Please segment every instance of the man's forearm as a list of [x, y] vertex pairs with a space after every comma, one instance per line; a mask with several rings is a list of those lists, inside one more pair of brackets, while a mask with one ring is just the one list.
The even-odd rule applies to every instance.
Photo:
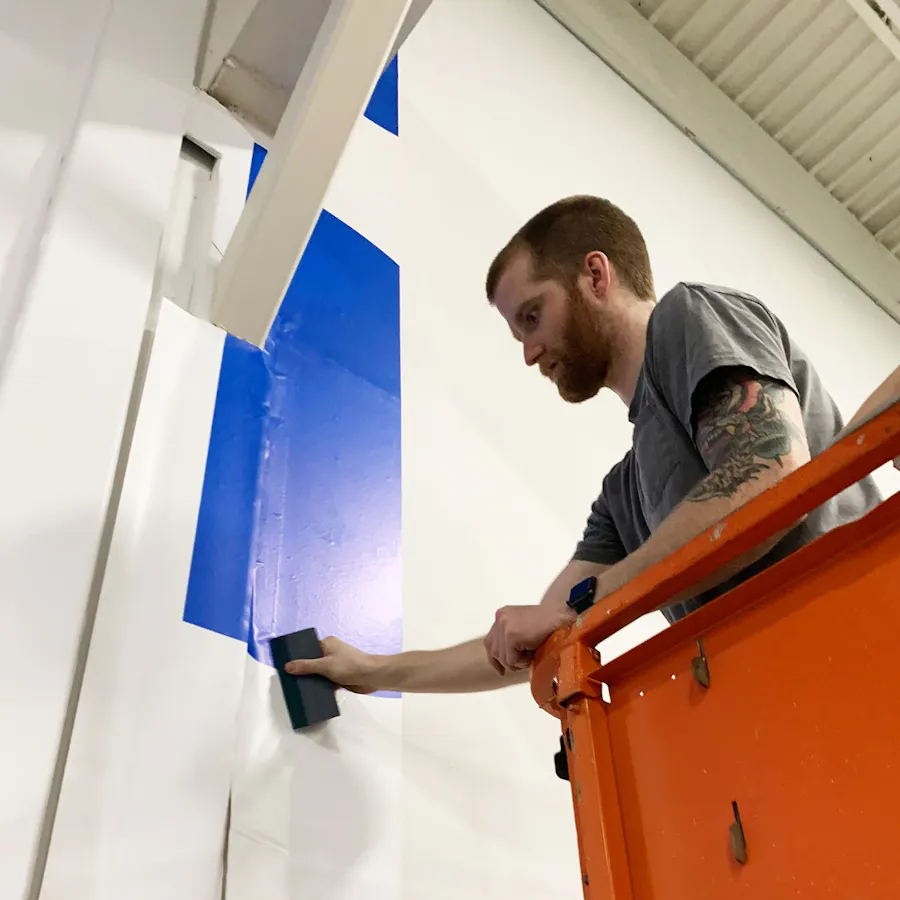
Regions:
[[[405, 652], [392, 656], [370, 657], [371, 663], [365, 681], [373, 690], [390, 690], [409, 693], [472, 693], [492, 690], [528, 682], [531, 649], [521, 654], [521, 667], [499, 667], [491, 660], [486, 645], [488, 638], [477, 638], [442, 650]], [[571, 587], [590, 575], [598, 576], [609, 567], [584, 561], [570, 560], [546, 590], [540, 604], [526, 607], [531, 627], [548, 628], [542, 635], [575, 619], [566, 604]], [[490, 633], [495, 631], [501, 618], [501, 610]], [[524, 645], [532, 649], [539, 645], [527, 641]]]
[[485, 650], [483, 638], [479, 638], [445, 649], [430, 651], [410, 651], [391, 656], [375, 657], [372, 679], [375, 689], [408, 693], [470, 693], [486, 691], [526, 682], [530, 676], [528, 670], [500, 674], [491, 666]]
[[[600, 596], [605, 596], [617, 590], [688, 543], [774, 483], [775, 479], [764, 479], [750, 482], [730, 498], [713, 497], [703, 500], [686, 499], [672, 512], [644, 545], [604, 573], [600, 579]], [[749, 552], [739, 557], [681, 595], [671, 598], [669, 602], [675, 603], [712, 589], [764, 556], [787, 533], [783, 530]], [[702, 494], [705, 486], [716, 478], [716, 473], [712, 473], [694, 489], [693, 495]]]

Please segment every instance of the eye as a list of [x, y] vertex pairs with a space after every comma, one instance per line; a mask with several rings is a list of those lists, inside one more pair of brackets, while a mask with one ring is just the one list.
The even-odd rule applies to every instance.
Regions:
[[540, 324], [540, 309], [537, 307], [533, 307], [524, 315], [524, 322], [527, 328], [531, 330], [535, 329]]

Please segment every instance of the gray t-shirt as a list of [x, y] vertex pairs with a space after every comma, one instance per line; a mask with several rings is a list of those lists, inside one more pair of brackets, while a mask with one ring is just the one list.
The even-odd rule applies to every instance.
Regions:
[[[743, 367], [782, 382], [799, 397], [811, 456], [825, 451], [844, 424], [838, 410], [808, 358], [788, 334], [783, 324], [756, 298], [730, 289], [680, 282], [660, 300], [650, 317], [644, 361], [628, 416], [634, 426], [632, 447], [606, 477], [573, 558], [610, 566], [641, 546], [696, 484], [709, 473], [695, 443], [693, 431], [693, 396], [700, 382], [718, 368]], [[756, 563], [716, 589], [662, 610], [671, 623], [834, 527], [860, 517], [882, 500], [874, 481], [868, 477], [818, 508]]]

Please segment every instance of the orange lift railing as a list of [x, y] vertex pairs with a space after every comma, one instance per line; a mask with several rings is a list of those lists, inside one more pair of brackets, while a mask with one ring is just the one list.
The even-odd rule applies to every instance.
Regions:
[[600, 641], [709, 576], [900, 453], [900, 406], [896, 404], [619, 591], [601, 601], [573, 625], [552, 635], [536, 655], [532, 670], [532, 691], [537, 704], [561, 720], [563, 735], [557, 770], [571, 782], [585, 900], [794, 900], [799, 897], [841, 900], [899, 900], [900, 884], [900, 493], [889, 498], [861, 519], [829, 533], [604, 666], [595, 649]]

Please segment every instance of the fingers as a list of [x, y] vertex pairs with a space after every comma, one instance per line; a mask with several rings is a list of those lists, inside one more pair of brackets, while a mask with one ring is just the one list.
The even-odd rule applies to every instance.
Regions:
[[494, 629], [493, 626], [484, 639], [485, 652], [489, 663], [496, 673], [502, 676], [504, 673], [503, 669], [495, 655], [493, 645]]
[[531, 663], [531, 652], [519, 650], [518, 648], [512, 648], [507, 657], [506, 667], [508, 671], [519, 671], [530, 668]]
[[488, 660], [493, 669], [497, 672], [498, 675], [503, 676], [506, 674], [505, 668], [495, 654], [494, 650], [486, 644], [486, 651]]
[[327, 659], [312, 659], [310, 660], [295, 660], [286, 664], [285, 671], [289, 674], [297, 676], [316, 674], [325, 674]]
[[331, 666], [330, 658], [338, 648], [339, 641], [333, 637], [326, 637], [321, 643], [323, 657], [318, 659], [294, 660], [286, 664], [285, 671], [289, 674], [298, 676], [303, 675], [318, 674], [327, 676]]
[[513, 667], [517, 670], [521, 670], [529, 668], [532, 664], [534, 659], [534, 652], [530, 650], [526, 651], [519, 651]]
[[484, 641], [486, 655], [489, 663], [496, 673], [501, 676], [505, 675], [505, 671], [498, 657], [498, 652], [495, 648], [496, 639], [495, 626], [489, 632]]
[[507, 647], [509, 643], [504, 620], [499, 616], [485, 639], [485, 649], [490, 664], [499, 675], [505, 676], [509, 669], [507, 662]]
[[533, 655], [532, 651], [520, 649], [509, 630], [506, 618], [501, 610], [498, 614], [495, 622], [485, 639], [484, 644], [489, 663], [499, 675], [504, 676], [513, 671], [519, 671], [530, 666]]

